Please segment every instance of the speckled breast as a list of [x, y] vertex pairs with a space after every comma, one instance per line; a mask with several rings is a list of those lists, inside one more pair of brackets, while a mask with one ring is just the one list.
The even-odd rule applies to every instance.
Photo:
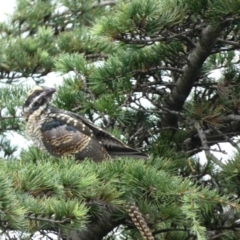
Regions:
[[25, 130], [28, 137], [33, 141], [34, 145], [40, 149], [45, 152], [48, 152], [44, 145], [42, 141], [42, 134], [41, 129], [42, 125], [47, 119], [47, 114], [39, 114], [38, 111], [35, 111], [34, 113], [30, 115], [26, 124], [26, 130]]

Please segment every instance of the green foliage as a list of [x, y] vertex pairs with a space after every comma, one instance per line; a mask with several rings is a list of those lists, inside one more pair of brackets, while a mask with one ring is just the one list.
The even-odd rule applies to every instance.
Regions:
[[230, 14], [237, 14], [239, 13], [240, 3], [238, 0], [229, 1], [219, 0], [211, 0], [213, 1], [209, 1], [209, 5], [210, 9], [208, 13], [210, 18], [211, 18], [216, 21], [217, 20], [220, 18], [225, 17]]
[[182, 176], [188, 176], [188, 174], [185, 175], [184, 173], [186, 169], [185, 168], [187, 167], [186, 160], [191, 154], [186, 151], [182, 152], [178, 150], [181, 144], [184, 144], [184, 140], [189, 136], [189, 133], [179, 130], [173, 137], [173, 134], [169, 131], [165, 131], [160, 134], [157, 138], [153, 140], [153, 145], [151, 148], [151, 153], [152, 151], [154, 157], [156, 157], [161, 156], [166, 158], [174, 162], [175, 170], [174, 168], [175, 174], [179, 174], [179, 170], [182, 171]]
[[169, 61], [176, 57], [179, 51], [183, 51], [181, 44], [177, 42], [172, 42], [168, 45], [162, 44], [156, 44], [143, 48], [130, 48], [118, 51], [114, 54], [112, 54], [104, 64], [95, 69], [89, 77], [91, 89], [98, 94], [104, 92], [111, 92], [118, 91], [118, 93], [125, 93], [129, 92], [133, 85], [133, 78], [138, 79], [141, 74], [145, 72], [150, 72], [158, 70], [158, 65], [162, 60]]
[[6, 173], [2, 169], [3, 164], [3, 160], [1, 160], [1, 169], [0, 182], [1, 186], [0, 197], [0, 212], [1, 228], [2, 230], [10, 228], [18, 230], [26, 230], [26, 222], [24, 218], [25, 210], [17, 198], [16, 193], [11, 182]]
[[12, 37], [5, 39], [4, 44], [4, 50], [8, 53], [5, 57], [4, 61], [12, 71], [17, 71], [21, 72], [23, 77], [31, 76], [37, 68], [43, 67], [48, 69], [53, 66], [53, 61], [49, 56], [56, 53], [56, 49], [53, 48], [53, 33], [50, 28], [43, 27], [39, 27], [34, 37], [29, 37], [25, 39], [20, 38]]
[[224, 188], [224, 192], [230, 192], [232, 196], [239, 196], [240, 192], [238, 191], [240, 190], [238, 186], [239, 186], [239, 176], [240, 170], [239, 159], [240, 157], [239, 152], [240, 151], [236, 152], [235, 153], [224, 167], [222, 172], [219, 175], [219, 179], [221, 179]]
[[186, 214], [186, 218], [188, 219], [192, 219], [191, 230], [193, 233], [197, 235], [197, 239], [202, 240], [206, 239], [205, 238], [206, 231], [205, 227], [201, 226], [199, 223], [199, 214], [200, 208], [198, 204], [198, 197], [193, 195], [196, 195], [194, 194], [189, 195], [191, 196], [187, 196], [183, 197], [184, 205], [182, 208], [182, 211]]
[[206, 124], [213, 127], [218, 128], [221, 126], [222, 118], [223, 114], [226, 110], [223, 105], [222, 105], [218, 103], [214, 105], [210, 101], [200, 100], [199, 99], [199, 103], [196, 99], [194, 102], [190, 102], [186, 103], [185, 108], [186, 115], [188, 116], [189, 121], [193, 122], [192, 123], [196, 122], [200, 122], [202, 125]]
[[[40, 229], [48, 229], [50, 225], [53, 229], [57, 227], [64, 231], [77, 228], [83, 228], [87, 220], [92, 216], [97, 216], [101, 211], [101, 204], [109, 204], [123, 209], [126, 202], [132, 201], [136, 201], [142, 213], [149, 215], [149, 221], [155, 223], [153, 228], [166, 227], [172, 224], [177, 224], [181, 227], [189, 228], [190, 231], [200, 239], [204, 239], [205, 233], [203, 225], [204, 217], [202, 213], [212, 211], [217, 204], [229, 205], [238, 212], [240, 207], [237, 203], [229, 201], [227, 198], [218, 195], [217, 191], [213, 191], [207, 188], [203, 188], [198, 187], [186, 179], [169, 174], [166, 170], [174, 168], [169, 161], [159, 158], [155, 161], [142, 161], [130, 159], [116, 161], [99, 164], [87, 161], [77, 164], [74, 160], [68, 159], [57, 160], [40, 153], [39, 157], [36, 162], [33, 156], [37, 153], [35, 149], [31, 149], [30, 152], [24, 152], [19, 161], [1, 161], [1, 168], [4, 173], [1, 184], [6, 190], [6, 196], [0, 197], [0, 201], [8, 203], [2, 207], [8, 211], [7, 205], [17, 200], [18, 204], [10, 205], [12, 212], [8, 213], [9, 217], [16, 216], [28, 219], [29, 231], [35, 231]], [[6, 219], [6, 221], [13, 221], [12, 226], [17, 229], [13, 220]], [[161, 219], [165, 219], [164, 223], [157, 224]], [[14, 198], [9, 202], [7, 201], [13, 194]], [[181, 218], [185, 215], [185, 221]], [[1, 195], [5, 192], [1, 190]], [[124, 217], [124, 211], [121, 216]], [[47, 228], [45, 223], [49, 224]]]
[[22, 131], [23, 127], [22, 124], [22, 120], [20, 119], [21, 113], [21, 108], [24, 102], [26, 95], [27, 88], [26, 87], [18, 86], [8, 86], [10, 87], [5, 86], [0, 88], [0, 150], [3, 150], [3, 153], [5, 157], [10, 157], [17, 149], [17, 147], [12, 145], [8, 139], [7, 140], [6, 135], [7, 131], [13, 130], [18, 131]]
[[[71, 230], [85, 231], [88, 223], [94, 224], [103, 217], [104, 209], [113, 207], [118, 213], [113, 215], [110, 224], [122, 222], [119, 239], [141, 239], [140, 233], [128, 220], [125, 207], [128, 202], [135, 202], [146, 220], [156, 239], [239, 239], [239, 178], [240, 166], [239, 152], [219, 168], [209, 159], [205, 164], [194, 154], [202, 150], [209, 152], [212, 145], [221, 142], [229, 142], [238, 149], [232, 137], [238, 136], [240, 107], [239, 94], [239, 42], [240, 30], [239, 26], [240, 0], [122, 0], [110, 1], [76, 0], [17, 0], [16, 9], [6, 22], [0, 24], [0, 80], [1, 84], [0, 93], [0, 148], [1, 152], [0, 173], [0, 227], [2, 231], [17, 230], [30, 233], [43, 230], [67, 234]], [[22, 152], [19, 158], [11, 159], [16, 148], [6, 137], [8, 132], [14, 130], [23, 135], [23, 126], [20, 112], [28, 90], [24, 83], [25, 79], [32, 79], [38, 84], [43, 82], [46, 75], [54, 72], [62, 76], [63, 81], [57, 88], [57, 92], [53, 100], [53, 106], [81, 114], [108, 131], [128, 145], [149, 153], [150, 157], [147, 161], [136, 159], [117, 159], [111, 162], [97, 164], [87, 160], [79, 163], [71, 159], [58, 159], [51, 157], [32, 147]], [[213, 70], [221, 70], [221, 77], [217, 80], [211, 75]], [[107, 239], [117, 239], [117, 232]], [[196, 128], [196, 122], [202, 131], [202, 136]], [[215, 147], [215, 152], [222, 152], [221, 147]]]
[[[70, 230], [78, 228], [84, 228], [84, 223], [85, 225], [87, 219], [86, 217], [87, 209], [84, 204], [80, 203], [80, 201], [76, 199], [59, 199], [52, 197], [43, 198], [39, 199], [40, 198], [34, 198], [30, 196], [26, 196], [20, 200], [22, 205], [27, 211], [27, 217], [26, 217], [29, 221], [28, 231], [33, 232], [46, 229], [47, 231], [50, 228], [54, 229], [58, 228], [62, 232], [67, 234]], [[48, 224], [46, 228], [46, 223]]]
[[31, 26], [31, 28], [37, 28], [37, 24], [38, 20], [40, 20], [45, 17], [52, 13], [53, 10], [52, 1], [39, 1], [37, 0], [33, 2], [28, 1], [24, 0], [21, 0], [17, 1], [17, 7], [15, 12], [13, 15], [13, 21], [21, 21], [19, 22], [29, 21]]
[[67, 73], [71, 71], [75, 71], [80, 72], [83, 74], [88, 75], [87, 72], [88, 72], [87, 63], [82, 55], [76, 54], [64, 54], [60, 55], [55, 64], [57, 72], [58, 71], [60, 71], [64, 73]]
[[113, 16], [102, 17], [98, 23], [94, 27], [94, 32], [95, 34], [107, 36], [113, 39], [117, 38], [119, 33], [120, 34], [123, 32], [129, 34], [142, 34], [150, 36], [161, 30], [165, 27], [171, 27], [172, 25], [182, 21], [184, 16], [184, 9], [180, 6], [176, 4], [176, 1], [138, 0], [132, 1], [120, 1], [117, 6]]

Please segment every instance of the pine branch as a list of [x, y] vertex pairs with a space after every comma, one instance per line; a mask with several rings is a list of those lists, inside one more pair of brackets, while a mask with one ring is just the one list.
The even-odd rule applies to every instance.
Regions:
[[49, 222], [50, 223], [59, 224], [70, 223], [71, 221], [72, 220], [68, 218], [61, 220], [56, 220], [47, 218], [37, 217], [29, 216], [25, 216], [26, 219], [37, 221]]
[[171, 110], [161, 107], [159, 107], [163, 110], [162, 111], [155, 109], [149, 109], [143, 108], [140, 104], [139, 106], [136, 102], [134, 103], [140, 107], [140, 108], [133, 107], [132, 105], [129, 105], [130, 108], [136, 111], [151, 113], [158, 113], [160, 114], [169, 113], [173, 115], [180, 116], [184, 116], [184, 114], [183, 113]]
[[157, 70], [161, 70], [172, 71], [180, 73], [182, 73], [184, 72], [180, 69], [175, 67], [167, 66], [156, 66], [158, 67], [153, 67], [145, 70], [139, 69], [137, 69], [131, 72], [131, 74], [141, 73], [145, 73], [154, 72]]
[[214, 163], [220, 167], [222, 167], [225, 165], [220, 161], [211, 153], [209, 149], [210, 149], [208, 145], [206, 136], [204, 132], [199, 123], [196, 122], [194, 125], [197, 131], [201, 141], [202, 145], [204, 149], [206, 149], [208, 150], [205, 150], [206, 156], [208, 160], [212, 160]]
[[197, 29], [187, 29], [189, 30], [176, 34], [171, 32], [170, 34], [167, 33], [167, 34], [172, 36], [164, 36], [166, 33], [162, 33], [164, 34], [156, 37], [146, 38], [136, 38], [138, 39], [131, 38], [127, 38], [123, 36], [125, 35], [119, 36], [116, 39], [126, 43], [129, 44], [144, 44], [149, 45], [153, 44], [158, 41], [162, 41], [167, 42], [171, 41], [173, 39], [178, 38], [182, 36], [186, 36], [192, 32], [196, 30]]
[[185, 228], [165, 228], [167, 229], [163, 229], [156, 231], [154, 231], [153, 234], [155, 235], [166, 232], [171, 232], [174, 231], [172, 232], [179, 231], [185, 232], [189, 232], [192, 230]]
[[240, 121], [240, 115], [237, 115], [232, 114], [228, 115], [224, 117], [223, 118], [223, 122], [224, 120], [227, 121], [231, 120], [236, 121]]
[[107, 6], [113, 5], [111, 6], [116, 5], [116, 1], [102, 1], [104, 2], [97, 3], [92, 5], [92, 8], [95, 8]]
[[[180, 73], [184, 73], [183, 72], [181, 69], [168, 66], [156, 66], [158, 67], [154, 67], [142, 70], [143, 69], [136, 69], [132, 71], [131, 71], [127, 74], [132, 75], [134, 76], [135, 74], [142, 73], [148, 73], [155, 72], [157, 70], [161, 70], [172, 71]], [[121, 75], [117, 75], [112, 78], [109, 78], [104, 81], [109, 82], [110, 82], [122, 77], [123, 77], [122, 73]], [[170, 85], [174, 83], [165, 83], [167, 86], [167, 84]], [[163, 81], [162, 83], [164, 83]]]
[[[198, 74], [200, 71], [203, 64], [207, 57], [211, 54], [212, 48], [221, 32], [224, 29], [225, 25], [221, 25], [216, 29], [214, 29], [210, 26], [208, 26], [202, 30], [201, 34], [199, 38], [200, 39], [196, 46], [188, 56], [188, 62], [183, 68], [183, 73], [179, 79], [177, 80], [177, 84], [175, 88], [171, 92], [169, 101], [166, 102], [165, 107], [171, 110], [181, 111], [182, 107], [190, 93], [193, 86], [196, 82], [198, 78]], [[168, 126], [170, 125], [174, 127], [176, 126], [178, 121], [176, 117], [174, 118], [170, 115], [164, 115], [163, 118], [163, 125]]]
[[213, 130], [217, 132], [217, 134], [222, 135], [223, 135], [223, 136], [226, 141], [227, 142], [228, 142], [234, 147], [237, 149], [238, 149], [238, 145], [229, 137], [225, 134], [223, 134], [219, 129], [215, 129]]
[[92, 60], [95, 59], [93, 60], [98, 59], [107, 59], [108, 57], [108, 55], [106, 54], [101, 53], [98, 53], [94, 54], [87, 54], [85, 55], [86, 59], [88, 59], [89, 60], [90, 59]]
[[191, 155], [194, 154], [192, 153], [203, 151], [210, 151], [217, 152], [225, 154], [227, 154], [227, 152], [225, 151], [215, 149], [200, 147], [193, 149], [189, 151], [184, 152]]
[[219, 38], [217, 38], [217, 42], [228, 44], [236, 47], [240, 48], [240, 43], [238, 42], [226, 40]]
[[13, 119], [14, 120], [15, 119], [19, 119], [23, 117], [18, 116], [4, 117], [3, 118], [0, 114], [0, 121], [3, 120], [9, 119]]
[[238, 16], [235, 16], [227, 18], [222, 21], [222, 24], [228, 23], [229, 25], [229, 22], [233, 23], [239, 21], [240, 19], [240, 17]]
[[231, 52], [235, 50], [238, 50], [240, 48], [236, 46], [232, 47], [230, 47], [223, 49], [223, 48], [215, 50], [212, 51], [211, 54], [212, 55], [219, 53], [227, 52]]
[[80, 240], [78, 239], [85, 240], [90, 240], [88, 239], [95, 240], [100, 240], [116, 227], [120, 225], [122, 223], [124, 223], [124, 219], [116, 220], [116, 215], [119, 214], [119, 210], [111, 206], [106, 204], [105, 206], [102, 206], [101, 216], [99, 218], [97, 217], [93, 219], [88, 223], [86, 224], [85, 229], [84, 229], [80, 231], [71, 231], [69, 235], [69, 239], [72, 240]]

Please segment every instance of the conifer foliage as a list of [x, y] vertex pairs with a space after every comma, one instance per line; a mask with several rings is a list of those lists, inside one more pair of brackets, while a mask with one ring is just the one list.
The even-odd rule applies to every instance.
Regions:
[[[240, 29], [240, 0], [72, 0], [16, 0], [16, 7], [5, 22], [0, 23], [0, 161], [0, 234], [6, 238], [34, 238], [38, 235], [52, 237], [51, 232], [63, 239], [80, 240], [147, 239], [133, 223], [125, 208], [131, 204], [142, 213], [139, 222], [144, 218], [156, 240], [173, 239], [178, 240], [203, 239], [235, 240], [240, 239], [239, 223], [240, 213], [239, 197], [240, 155], [237, 141], [240, 130], [240, 73], [239, 69]], [[33, 146], [23, 151], [18, 155], [13, 153], [24, 143], [15, 146], [7, 136], [12, 130], [24, 135], [24, 127], [21, 116], [21, 107], [26, 97], [30, 81], [43, 85], [48, 76], [59, 79], [56, 96], [52, 103], [56, 107], [81, 114], [108, 131], [130, 146], [149, 154], [149, 159], [117, 159], [111, 162], [94, 163], [88, 160], [77, 162], [73, 159], [56, 159], [41, 152]], [[218, 144], [228, 141], [237, 151], [231, 155]], [[194, 155], [203, 150], [207, 159], [204, 163]], [[228, 155], [228, 161], [223, 161], [215, 152]], [[215, 73], [221, 73], [218, 78]]]

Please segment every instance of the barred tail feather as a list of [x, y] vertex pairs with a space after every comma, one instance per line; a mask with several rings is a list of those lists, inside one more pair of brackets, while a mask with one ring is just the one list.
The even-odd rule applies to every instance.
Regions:
[[153, 236], [151, 231], [146, 222], [144, 218], [136, 205], [137, 204], [132, 203], [128, 203], [127, 207], [126, 205], [126, 210], [129, 216], [134, 224], [137, 228], [141, 234], [144, 240], [155, 240], [154, 236]]

